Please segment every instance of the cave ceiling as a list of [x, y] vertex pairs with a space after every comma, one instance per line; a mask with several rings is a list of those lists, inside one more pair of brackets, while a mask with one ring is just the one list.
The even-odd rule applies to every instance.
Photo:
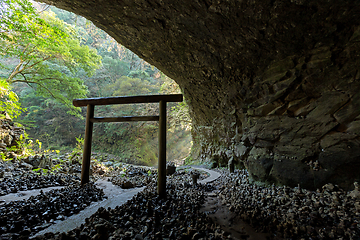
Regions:
[[128, 48], [175, 80], [180, 86], [188, 103], [193, 121], [194, 158], [226, 166], [228, 162], [233, 162], [247, 169], [253, 180], [317, 189], [329, 181], [349, 189], [354, 181], [360, 181], [360, 1], [352, 0], [156, 0], [38, 0], [83, 16], [105, 31], [121, 44]]

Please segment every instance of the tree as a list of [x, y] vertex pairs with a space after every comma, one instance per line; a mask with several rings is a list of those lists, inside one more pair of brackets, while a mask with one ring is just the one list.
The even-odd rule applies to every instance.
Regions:
[[[189, 112], [189, 108], [185, 101], [184, 101], [180, 103], [174, 103], [172, 104], [168, 119], [169, 119], [170, 131], [175, 131], [176, 129], [180, 130], [182, 129], [188, 131], [186, 130], [191, 130], [192, 125], [192, 121]], [[163, 94], [172, 94], [181, 93], [181, 90], [179, 86], [173, 80], [166, 76], [167, 75], [162, 74], [161, 77], [163, 81], [161, 88], [159, 92]]]
[[19, 102], [18, 101], [18, 96], [12, 90], [11, 92], [11, 87], [4, 79], [0, 79], [0, 97], [3, 101], [0, 101], [0, 111], [5, 111], [11, 118], [15, 118], [19, 116], [21, 113], [22, 109]]
[[82, 79], [75, 77], [76, 72], [82, 69], [90, 76], [101, 66], [101, 58], [94, 49], [90, 49], [88, 46], [80, 45], [75, 29], [70, 25], [58, 19], [52, 11], [42, 12], [40, 16], [28, 0], [5, 0], [0, 9], [1, 16], [0, 23], [0, 51], [4, 58], [11, 59], [17, 59], [16, 63], [10, 68], [8, 68], [9, 72], [6, 82], [11, 85], [18, 82], [23, 82], [35, 89], [38, 95], [46, 97], [52, 97], [66, 105], [72, 114], [76, 114], [77, 110], [72, 104], [72, 99], [86, 97], [87, 89]]

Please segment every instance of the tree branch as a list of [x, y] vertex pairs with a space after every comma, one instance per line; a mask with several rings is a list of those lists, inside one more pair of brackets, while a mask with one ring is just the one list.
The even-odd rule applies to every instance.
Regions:
[[13, 78], [19, 73], [22, 71], [19, 71], [20, 68], [23, 63], [22, 59], [21, 61], [20, 59], [20, 63], [15, 67], [10, 75], [6, 81], [10, 83], [11, 83]]
[[22, 52], [23, 55], [27, 49], [30, 45], [30, 43], [28, 43]]
[[[38, 81], [49, 80], [57, 80], [61, 81], [64, 79], [58, 78], [43, 78]], [[11, 82], [15, 83], [18, 82], [22, 82], [25, 80], [21, 80], [17, 79], [19, 80], [14, 80]], [[32, 73], [19, 73], [24, 76], [27, 74], [34, 74]], [[32, 83], [34, 83], [33, 81]]]
[[22, 82], [28, 84], [31, 88], [31, 84], [30, 86], [31, 82], [32, 84], [36, 84], [45, 89], [53, 98], [58, 99], [52, 92], [52, 91], [42, 84], [38, 82], [34, 81], [31, 81], [27, 80], [25, 75], [21, 73], [20, 73], [24, 78], [26, 80], [20, 80], [20, 79], [13, 81], [16, 82]]

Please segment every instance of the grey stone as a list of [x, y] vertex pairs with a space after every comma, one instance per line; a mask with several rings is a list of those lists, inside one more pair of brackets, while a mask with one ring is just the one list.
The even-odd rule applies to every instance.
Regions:
[[360, 132], [360, 120], [359, 120], [352, 122], [348, 124], [346, 131], [346, 132], [356, 134]]
[[2, 151], [6, 150], [7, 145], [3, 142], [1, 143], [0, 144], [0, 148]]
[[38, 167], [43, 168], [45, 168], [50, 169], [53, 165], [52, 159], [49, 157], [45, 155], [41, 155], [40, 160]]
[[126, 180], [125, 179], [121, 186], [123, 189], [135, 188], [134, 187], [133, 183], [129, 182], [131, 181]]
[[326, 92], [316, 101], [313, 103], [317, 106], [307, 115], [307, 118], [311, 118], [320, 119], [324, 116], [333, 114], [334, 112], [339, 110], [349, 99], [349, 97], [347, 94], [339, 92]]
[[244, 144], [238, 143], [240, 144], [236, 144], [234, 147], [234, 152], [235, 156], [239, 157], [240, 158], [244, 156], [245, 156], [246, 153], [248, 149], [249, 148], [243, 145]]
[[12, 137], [9, 133], [9, 135], [6, 135], [3, 139], [4, 143], [8, 146], [10, 147], [12, 145], [13, 139], [13, 135]]
[[347, 104], [342, 108], [337, 111], [334, 115], [334, 116], [339, 123], [344, 123], [342, 124], [348, 123], [353, 120], [358, 116], [360, 115], [360, 93], [359, 91], [352, 99], [352, 101]]
[[21, 162], [20, 165], [20, 166], [28, 169], [31, 170], [33, 169], [33, 165], [29, 164], [25, 162]]
[[248, 170], [251, 178], [257, 181], [261, 180], [263, 181], [268, 179], [270, 171], [272, 167], [273, 163], [273, 157], [268, 153], [267, 149], [263, 148], [257, 148], [255, 147], [250, 151], [248, 159], [245, 162], [245, 166]]
[[273, 162], [273, 165], [269, 174], [269, 179], [279, 185], [296, 186], [300, 185], [302, 188], [306, 188], [313, 189], [314, 187], [314, 176], [306, 164], [303, 164], [298, 161], [291, 159], [282, 158], [277, 160]]
[[357, 137], [357, 135], [353, 134], [338, 132], [333, 132], [328, 134], [323, 138], [321, 140], [320, 145], [322, 149], [325, 149], [334, 145], [340, 142], [345, 140], [349, 140], [353, 139]]

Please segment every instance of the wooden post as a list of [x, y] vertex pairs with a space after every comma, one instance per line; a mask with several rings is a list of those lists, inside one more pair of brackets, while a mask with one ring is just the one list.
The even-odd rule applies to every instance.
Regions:
[[167, 104], [165, 100], [161, 100], [159, 103], [159, 149], [158, 170], [158, 193], [161, 199], [166, 197], [166, 106]]
[[82, 169], [81, 176], [81, 185], [83, 185], [89, 182], [90, 161], [91, 155], [91, 145], [92, 139], [93, 123], [91, 120], [94, 116], [94, 105], [93, 105], [88, 104], [87, 107], [86, 123], [85, 134], [84, 144], [83, 155]]

